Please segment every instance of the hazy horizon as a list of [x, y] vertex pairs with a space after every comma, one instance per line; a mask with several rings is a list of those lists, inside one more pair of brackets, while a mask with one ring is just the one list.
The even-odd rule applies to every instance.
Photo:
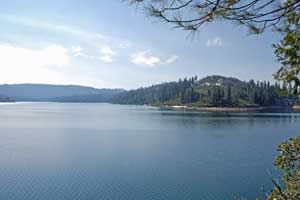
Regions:
[[[42, 83], [27, 82], [21, 83], [0, 83], [0, 85], [23, 85], [27, 84], [40, 85], [53, 85], [70, 86], [74, 86], [89, 87], [97, 89], [123, 89], [127, 90], [136, 89], [142, 87], [146, 87], [157, 84], [160, 84], [171, 81], [179, 81], [179, 79], [187, 78], [191, 78], [195, 76], [197, 76], [198, 80], [210, 76], [222, 76], [228, 78], [236, 78], [242, 81], [246, 81], [254, 80], [255, 82], [259, 81], [260, 82], [267, 81], [269, 80], [258, 80], [250, 78], [247, 80], [239, 79], [238, 77], [226, 76], [221, 75], [217, 74], [213, 74], [209, 75], [201, 76], [196, 75], [189, 77], [179, 77], [178, 79], [174, 80], [165, 81], [157, 82], [151, 84], [151, 83], [147, 85], [142, 85], [135, 87], [131, 88], [119, 87], [96, 87], [92, 85], [71, 84], [66, 83], [64, 84], [60, 84]], [[270, 81], [272, 83], [275, 81], [273, 80]]]

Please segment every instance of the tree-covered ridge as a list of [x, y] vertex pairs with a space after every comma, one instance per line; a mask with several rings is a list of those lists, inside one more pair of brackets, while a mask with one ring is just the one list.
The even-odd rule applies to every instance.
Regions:
[[239, 106], [270, 106], [274, 105], [281, 106], [290, 106], [293, 104], [291, 98], [286, 97], [291, 97], [288, 93], [288, 86], [285, 84], [272, 84], [269, 82], [255, 82], [252, 80], [248, 82], [242, 81], [235, 78], [231, 78], [220, 76], [209, 76], [199, 80], [197, 76], [194, 77], [181, 79], [176, 82], [171, 82], [153, 85], [149, 87], [144, 87], [126, 92], [116, 96], [113, 100], [114, 103], [127, 104], [150, 104], [181, 105], [204, 106], [226, 106], [230, 107]]
[[126, 90], [120, 89], [100, 89], [96, 88], [77, 85], [62, 85], [40, 84], [4, 84], [0, 86], [0, 94], [16, 101], [31, 101], [35, 102], [44, 101], [67, 102], [108, 102], [116, 95], [125, 91]]

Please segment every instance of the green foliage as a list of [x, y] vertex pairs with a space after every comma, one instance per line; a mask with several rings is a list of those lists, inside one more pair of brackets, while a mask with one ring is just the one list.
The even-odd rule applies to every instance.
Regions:
[[296, 138], [292, 139], [283, 143], [279, 146], [278, 150], [280, 154], [276, 159], [275, 164], [276, 167], [285, 171], [284, 177], [283, 179], [285, 186], [283, 189], [277, 182], [273, 181], [275, 188], [269, 196], [269, 200], [300, 200], [300, 137]]
[[[284, 19], [284, 23], [283, 27], [279, 30], [284, 36], [280, 43], [273, 45], [278, 62], [282, 65], [275, 75], [276, 79], [287, 82], [292, 84], [292, 93], [296, 94], [299, 92], [300, 80], [300, 9], [288, 13]], [[286, 4], [290, 3], [293, 0], [287, 0]]]

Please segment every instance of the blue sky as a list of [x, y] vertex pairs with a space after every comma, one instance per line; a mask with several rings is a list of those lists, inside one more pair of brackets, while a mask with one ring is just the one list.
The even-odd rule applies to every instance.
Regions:
[[145, 17], [143, 11], [127, 4], [120, 0], [46, 0], [42, 1], [30, 0], [12, 0], [8, 1], [0, 0], [0, 22], [1, 26], [0, 43], [0, 83], [39, 83], [62, 84], [78, 84], [103, 88], [134, 88], [196, 75], [200, 77], [214, 74], [237, 77], [243, 80], [248, 80], [252, 78], [256, 80], [272, 80], [272, 75], [279, 66], [276, 62], [271, 45], [279, 40], [279, 34], [268, 32], [258, 36], [248, 35], [246, 29], [229, 23], [219, 22], [202, 28], [195, 39], [187, 37], [187, 32], [172, 29], [169, 25], [161, 23], [153, 19]]

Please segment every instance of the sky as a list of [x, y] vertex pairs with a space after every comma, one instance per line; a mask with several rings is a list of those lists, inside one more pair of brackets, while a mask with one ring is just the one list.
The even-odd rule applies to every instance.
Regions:
[[210, 75], [221, 75], [235, 77], [244, 80], [273, 80], [273, 75], [279, 67], [273, 52], [272, 44], [279, 41], [280, 36], [270, 31], [260, 35], [249, 35], [246, 28], [223, 22], [218, 22], [202, 27], [196, 37], [190, 37], [188, 32], [173, 29], [171, 25], [166, 24], [145, 16], [144, 11], [121, 0], [45, 0], [41, 1], [31, 0], [0, 0], [0, 22], [1, 26], [0, 41], [0, 84], [27, 83], [72, 84], [90, 86], [100, 88], [120, 88], [131, 89], [163, 82], [178, 80], [180, 78], [196, 76], [203, 77]]

